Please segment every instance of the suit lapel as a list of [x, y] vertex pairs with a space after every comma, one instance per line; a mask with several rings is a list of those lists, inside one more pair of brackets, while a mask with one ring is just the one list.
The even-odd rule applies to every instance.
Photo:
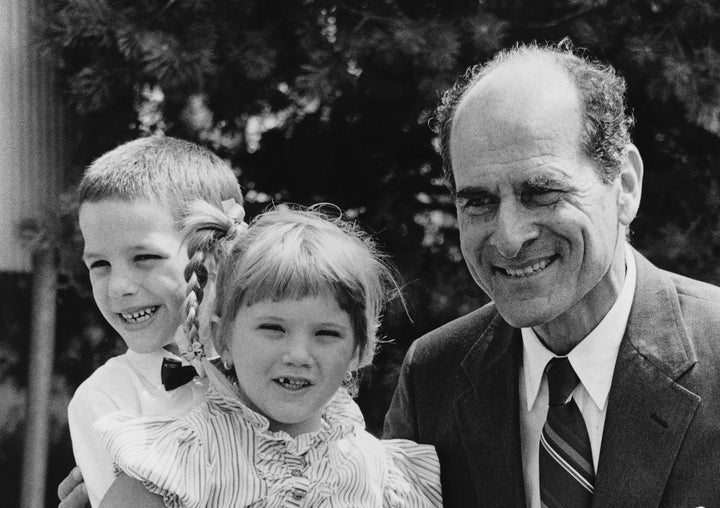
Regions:
[[521, 506], [525, 504], [525, 499], [520, 448], [518, 375], [522, 349], [519, 331], [511, 327], [497, 314], [483, 336], [468, 353], [461, 365], [468, 382], [466, 388], [455, 401], [455, 415], [468, 462], [472, 470], [476, 494], [481, 505], [498, 505]]
[[701, 398], [676, 383], [676, 379], [695, 364], [696, 359], [683, 325], [677, 293], [671, 280], [637, 253], [637, 284], [633, 305], [625, 335], [620, 347], [609, 397], [593, 502], [594, 506], [627, 506], [632, 505], [655, 506], [659, 504], [677, 453]]

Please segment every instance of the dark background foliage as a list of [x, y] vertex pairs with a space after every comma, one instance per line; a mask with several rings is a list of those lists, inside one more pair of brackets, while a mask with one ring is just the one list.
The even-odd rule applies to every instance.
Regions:
[[[428, 122], [440, 95], [466, 68], [519, 41], [556, 41], [567, 37], [590, 54], [615, 66], [628, 81], [630, 104], [637, 122], [633, 137], [644, 158], [646, 172], [641, 210], [633, 226], [633, 243], [658, 265], [705, 281], [720, 283], [718, 216], [720, 209], [718, 162], [720, 158], [720, 7], [714, 0], [372, 0], [48, 0], [37, 43], [54, 59], [67, 100], [75, 114], [72, 183], [91, 159], [126, 140], [158, 131], [204, 143], [231, 163], [247, 196], [247, 209], [252, 216], [272, 202], [333, 202], [376, 235], [403, 275], [409, 314], [397, 303], [387, 311], [383, 332], [392, 342], [383, 347], [372, 370], [365, 376], [359, 400], [371, 431], [379, 433], [404, 351], [417, 336], [487, 301], [471, 281], [459, 253], [454, 208], [441, 179], [440, 161]], [[63, 407], [76, 385], [122, 345], [94, 309], [83, 269], [77, 264], [76, 235], [65, 232], [56, 365], [57, 396], [48, 506], [53, 504], [54, 487], [73, 464]], [[2, 320], [10, 338], [0, 352], [0, 388], [25, 385], [26, 306], [4, 306]], [[16, 499], [17, 437], [22, 435], [20, 415], [3, 426], [0, 469], [12, 472], [0, 481], [0, 493], [6, 501]], [[27, 279], [13, 279], [13, 294], [26, 298]]]

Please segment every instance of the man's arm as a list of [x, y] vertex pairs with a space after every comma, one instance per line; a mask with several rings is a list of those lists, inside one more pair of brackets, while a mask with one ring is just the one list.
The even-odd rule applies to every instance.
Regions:
[[165, 508], [164, 499], [160, 496], [152, 493], [147, 490], [141, 482], [121, 473], [107, 491], [100, 504], [100, 508], [124, 508], [131, 507], [154, 508]]
[[411, 366], [415, 343], [412, 344], [407, 353], [402, 364], [397, 385], [388, 411], [385, 416], [384, 425], [383, 438], [387, 439], [396, 438], [409, 439], [415, 441], [419, 439], [416, 421], [417, 416], [413, 394], [413, 384]]
[[79, 467], [75, 466], [64, 480], [58, 485], [58, 497], [60, 501], [58, 508], [87, 508], [90, 506], [89, 497]]

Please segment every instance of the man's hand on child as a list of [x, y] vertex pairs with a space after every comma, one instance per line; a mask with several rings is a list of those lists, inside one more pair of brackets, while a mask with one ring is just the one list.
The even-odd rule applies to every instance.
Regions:
[[59, 484], [57, 493], [60, 501], [58, 508], [86, 508], [90, 506], [88, 493], [79, 468], [75, 466], [64, 480]]

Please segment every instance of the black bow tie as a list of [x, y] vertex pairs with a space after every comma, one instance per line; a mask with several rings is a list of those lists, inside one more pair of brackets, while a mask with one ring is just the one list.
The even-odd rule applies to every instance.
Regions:
[[164, 358], [162, 363], [161, 374], [161, 379], [166, 391], [169, 391], [177, 388], [191, 381], [197, 374], [195, 368], [191, 366], [183, 366], [181, 362], [174, 359]]

